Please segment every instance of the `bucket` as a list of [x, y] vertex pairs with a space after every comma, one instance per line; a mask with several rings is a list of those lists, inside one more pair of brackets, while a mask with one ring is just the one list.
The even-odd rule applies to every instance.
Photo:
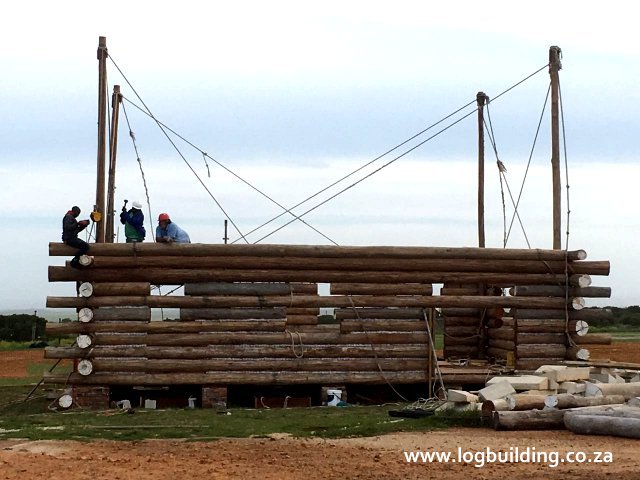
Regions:
[[328, 397], [327, 400], [327, 406], [337, 406], [341, 399], [342, 394], [342, 390], [338, 389], [328, 389], [327, 392]]

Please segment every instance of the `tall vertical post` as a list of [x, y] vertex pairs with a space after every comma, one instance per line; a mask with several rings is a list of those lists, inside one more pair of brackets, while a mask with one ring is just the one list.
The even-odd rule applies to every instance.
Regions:
[[484, 107], [488, 100], [487, 95], [483, 92], [477, 92], [478, 134], [478, 237], [479, 247], [484, 248], [485, 246], [484, 210], [484, 139]]
[[106, 43], [106, 37], [100, 36], [97, 56], [99, 62], [98, 103], [98, 138], [97, 161], [97, 177], [96, 200], [92, 217], [96, 223], [96, 243], [105, 243], [105, 181], [106, 147], [106, 129], [107, 95], [106, 60], [108, 55]]
[[122, 98], [119, 85], [114, 85], [112, 97], [112, 105], [111, 128], [109, 143], [109, 164], [107, 188], [106, 226], [106, 231], [105, 235], [107, 243], [113, 243], [115, 238], [114, 225], [114, 215], [115, 209], [114, 205], [115, 185], [116, 160], [117, 154], [118, 133], [119, 117], [119, 108]]
[[227, 244], [229, 239], [228, 234], [228, 221], [226, 218], [224, 221], [224, 235], [223, 240], [225, 244]]
[[561, 249], [561, 190], [560, 167], [559, 112], [559, 71], [561, 68], [561, 49], [556, 46], [551, 46], [549, 50], [549, 70], [551, 81], [551, 128], [552, 150], [551, 162], [552, 168], [553, 202], [553, 249]]

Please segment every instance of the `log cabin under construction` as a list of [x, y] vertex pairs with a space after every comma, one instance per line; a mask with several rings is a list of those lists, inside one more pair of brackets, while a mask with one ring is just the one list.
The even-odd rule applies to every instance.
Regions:
[[[270, 396], [317, 404], [320, 400], [319, 387], [337, 387], [368, 392], [370, 397], [383, 390], [431, 397], [446, 386], [481, 384], [493, 373], [507, 369], [529, 370], [546, 363], [589, 359], [585, 344], [611, 342], [607, 336], [586, 334], [589, 319], [606, 313], [585, 308], [584, 297], [610, 297], [610, 288], [591, 286], [591, 277], [609, 275], [609, 261], [587, 261], [584, 250], [562, 251], [560, 238], [559, 95], [560, 48], [549, 48], [552, 137], [553, 217], [553, 250], [484, 248], [484, 107], [490, 101], [482, 91], [477, 94], [478, 132], [478, 248], [362, 246], [113, 243], [113, 213], [120, 87], [114, 85], [110, 135], [107, 143], [106, 38], [100, 36], [98, 50], [99, 74], [98, 129], [98, 185], [92, 218], [96, 223], [95, 239], [81, 269], [64, 266], [49, 266], [49, 282], [72, 282], [75, 287], [72, 297], [47, 297], [47, 308], [76, 308], [79, 321], [47, 324], [48, 335], [75, 334], [77, 339], [70, 347], [47, 347], [45, 358], [74, 360], [71, 374], [46, 373], [46, 383], [70, 387], [75, 404], [101, 408], [125, 397], [154, 400], [176, 394], [176, 405], [186, 406], [188, 396], [202, 406], [226, 405], [228, 400], [249, 392], [265, 406]], [[76, 252], [62, 243], [50, 243], [49, 256], [71, 256]], [[152, 310], [178, 309], [174, 320], [152, 321]], [[433, 335], [437, 326], [444, 335], [443, 353], [438, 357]], [[334, 309], [329, 322], [319, 322], [320, 309]], [[104, 176], [109, 171], [108, 189]]]

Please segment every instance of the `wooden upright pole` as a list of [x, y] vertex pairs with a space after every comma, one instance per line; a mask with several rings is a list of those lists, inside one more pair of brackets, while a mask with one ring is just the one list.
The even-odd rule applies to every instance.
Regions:
[[108, 55], [106, 43], [106, 37], [100, 36], [97, 56], [99, 63], [98, 115], [98, 139], [97, 162], [97, 177], [96, 200], [92, 217], [96, 223], [96, 243], [105, 243], [105, 223], [104, 219], [105, 207], [105, 174], [106, 152], [106, 129], [107, 95], [106, 60]]
[[115, 235], [114, 222], [114, 210], [115, 180], [119, 118], [119, 108], [122, 98], [119, 85], [114, 85], [112, 97], [112, 109], [111, 128], [109, 146], [109, 166], [108, 177], [107, 198], [106, 221], [106, 233], [105, 235], [107, 243], [113, 243]]
[[551, 81], [551, 99], [552, 97], [551, 109], [552, 159], [551, 157], [552, 171], [553, 195], [553, 249], [561, 249], [561, 193], [560, 164], [559, 159], [560, 155], [559, 126], [559, 71], [561, 68], [561, 49], [555, 45], [549, 48], [549, 70]]
[[484, 92], [477, 92], [478, 118], [478, 235], [479, 247], [485, 247], [484, 211], [484, 115], [483, 117], [484, 107], [488, 98]]

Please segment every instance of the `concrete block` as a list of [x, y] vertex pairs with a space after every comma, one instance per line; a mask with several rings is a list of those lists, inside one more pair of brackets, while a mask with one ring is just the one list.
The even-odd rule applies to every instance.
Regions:
[[560, 370], [555, 370], [544, 373], [549, 379], [551, 383], [555, 382], [559, 384], [566, 381], [587, 380], [590, 378], [590, 367], [572, 367]]
[[576, 394], [583, 394], [587, 388], [584, 382], [579, 382], [581, 383], [570, 381], [560, 383], [558, 391], [559, 393]]
[[490, 379], [487, 383], [488, 386], [501, 381], [506, 381], [510, 383], [514, 390], [519, 391], [530, 390], [534, 389], [539, 390], [544, 390], [549, 388], [548, 380], [545, 376], [527, 375], [520, 376], [501, 376]]
[[493, 383], [479, 391], [479, 399], [483, 402], [489, 400], [496, 400], [505, 398], [508, 395], [516, 392], [516, 391], [509, 382], [503, 380]]
[[568, 368], [567, 366], [563, 365], [543, 365], [534, 371], [537, 373], [543, 374], [551, 371], [562, 370]]
[[608, 373], [592, 373], [589, 377], [589, 381], [593, 383], [615, 383], [615, 380], [613, 376], [612, 376]]
[[462, 390], [449, 389], [447, 392], [447, 399], [450, 401], [460, 403], [474, 403], [478, 402], [478, 396]]
[[630, 383], [640, 382], [640, 374], [637, 374], [630, 378]]

